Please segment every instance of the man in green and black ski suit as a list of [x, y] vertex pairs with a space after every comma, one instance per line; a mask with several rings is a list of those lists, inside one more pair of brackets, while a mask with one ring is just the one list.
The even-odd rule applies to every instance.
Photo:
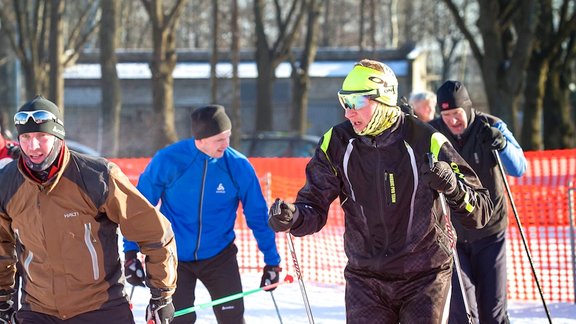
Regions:
[[488, 192], [481, 184], [475, 173], [458, 154], [443, 135], [413, 116], [404, 114], [397, 105], [398, 82], [393, 71], [387, 65], [371, 60], [361, 60], [348, 74], [338, 95], [347, 120], [327, 131], [306, 169], [307, 184], [299, 191], [294, 205], [277, 199], [270, 209], [269, 224], [275, 232], [289, 231], [297, 237], [319, 232], [326, 225], [330, 204], [338, 197], [345, 214], [344, 248], [349, 261], [345, 269], [347, 323], [445, 323], [448, 314], [455, 235], [449, 216], [443, 213], [441, 194], [445, 195], [447, 205], [455, 219], [470, 228], [480, 228], [488, 222], [492, 207]]

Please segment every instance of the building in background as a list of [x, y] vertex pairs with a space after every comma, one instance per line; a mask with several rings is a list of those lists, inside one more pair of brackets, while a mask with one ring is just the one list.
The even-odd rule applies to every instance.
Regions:
[[[316, 58], [309, 71], [311, 79], [308, 112], [309, 129], [307, 134], [320, 136], [334, 124], [344, 120], [336, 95], [344, 77], [356, 62], [365, 57], [376, 59], [390, 66], [398, 77], [400, 96], [408, 96], [413, 89], [426, 87], [426, 56], [413, 46], [392, 50], [382, 50], [363, 54], [356, 50], [334, 49], [319, 49]], [[152, 97], [149, 66], [151, 52], [119, 52], [117, 68], [122, 87], [121, 144], [121, 156], [150, 156], [149, 146], [145, 140], [147, 127], [152, 124]], [[88, 53], [81, 57], [77, 64], [65, 70], [65, 118], [69, 134], [74, 134], [74, 140], [92, 146], [101, 151], [101, 134], [106, 131], [102, 124], [99, 55], [95, 53]], [[189, 109], [210, 103], [210, 52], [185, 51], [178, 53], [178, 63], [174, 72], [174, 100], [176, 129], [180, 139], [190, 135]], [[253, 134], [255, 125], [256, 85], [257, 71], [252, 52], [242, 52], [239, 66], [242, 124], [242, 134]], [[284, 62], [277, 67], [273, 101], [274, 119], [272, 127], [274, 131], [291, 132], [289, 128], [291, 97], [290, 63]], [[232, 66], [227, 59], [227, 54], [223, 53], [217, 66], [219, 104], [231, 107]]]

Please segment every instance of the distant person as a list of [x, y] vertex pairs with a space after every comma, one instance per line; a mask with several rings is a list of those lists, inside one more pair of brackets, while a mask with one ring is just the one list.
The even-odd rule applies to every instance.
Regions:
[[[197, 280], [201, 281], [209, 292], [213, 300], [241, 292], [242, 286], [238, 263], [234, 227], [240, 202], [249, 227], [252, 231], [265, 262], [260, 286], [279, 282], [280, 258], [276, 246], [274, 232], [267, 226], [267, 205], [254, 169], [246, 157], [229, 146], [232, 124], [223, 107], [216, 104], [194, 109], [191, 115], [192, 138], [183, 140], [158, 151], [140, 177], [137, 187], [154, 206], [160, 203], [160, 210], [170, 220], [175, 233], [178, 252], [178, 277], [177, 288], [173, 298], [176, 311], [194, 306]], [[242, 298], [212, 307], [218, 323], [244, 323], [244, 303]], [[126, 240], [124, 246], [127, 262], [126, 272], [132, 274], [128, 281], [134, 285], [143, 285], [137, 271], [142, 272], [137, 256], [138, 246]], [[195, 323], [196, 312], [174, 318], [174, 323]]]
[[[68, 150], [64, 139], [65, 130], [61, 111], [55, 104], [39, 96], [22, 106], [14, 116], [21, 152], [19, 160], [10, 163], [0, 171], [0, 255], [0, 323], [60, 323], [64, 324], [97, 323], [118, 324], [135, 323], [124, 288], [125, 280], [119, 256], [118, 239], [118, 226], [124, 236], [137, 242], [147, 257], [148, 276], [146, 280], [152, 296], [147, 311], [147, 319], [157, 324], [169, 323], [175, 312], [170, 300], [176, 284], [176, 256], [174, 237], [168, 220], [146, 201], [116, 165], [103, 159], [90, 157]], [[13, 309], [14, 277], [18, 261], [22, 279], [21, 307], [17, 312]]]
[[13, 160], [18, 158], [20, 155], [20, 150], [16, 141], [10, 140], [8, 133], [2, 126], [2, 122], [0, 119], [0, 169]]
[[[509, 323], [507, 307], [506, 231], [508, 223], [508, 207], [503, 179], [494, 153], [498, 154], [508, 175], [518, 177], [524, 174], [527, 164], [522, 149], [504, 122], [498, 118], [475, 110], [464, 85], [458, 81], [446, 81], [437, 91], [439, 109], [441, 116], [430, 124], [447, 137], [452, 145], [476, 172], [482, 183], [489, 191], [494, 208], [487, 225], [480, 229], [466, 228], [455, 222], [454, 223], [458, 237], [457, 248], [462, 270], [463, 284], [472, 317], [473, 323]], [[458, 278], [454, 275], [450, 316], [450, 323], [468, 323]]]
[[436, 100], [436, 94], [430, 91], [424, 91], [410, 94], [409, 102], [418, 118], [424, 122], [429, 122], [435, 118]]
[[488, 194], [473, 171], [457, 153], [444, 136], [412, 115], [403, 113], [397, 105], [398, 83], [396, 76], [388, 66], [377, 61], [365, 59], [357, 63], [346, 77], [338, 96], [347, 121], [333, 127], [326, 134], [306, 168], [306, 184], [300, 189], [294, 204], [277, 199], [269, 211], [269, 225], [276, 232], [289, 231], [296, 236], [310, 235], [321, 230], [326, 224], [331, 203], [338, 197], [345, 214], [344, 250], [349, 260], [343, 273], [346, 281], [346, 322], [350, 324], [381, 323], [446, 323], [452, 268], [453, 247], [455, 239], [449, 217], [443, 216], [439, 193], [443, 193], [454, 218], [468, 228], [480, 228], [488, 221], [492, 208]]

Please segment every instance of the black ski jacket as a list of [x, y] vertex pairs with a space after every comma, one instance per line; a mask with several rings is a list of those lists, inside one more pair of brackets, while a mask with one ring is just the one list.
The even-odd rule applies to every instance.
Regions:
[[498, 153], [504, 168], [509, 175], [518, 177], [524, 174], [527, 163], [521, 147], [503, 121], [494, 116], [473, 110], [470, 124], [461, 136], [453, 136], [441, 117], [429, 122], [433, 127], [446, 136], [456, 150], [467, 162], [474, 169], [482, 183], [489, 191], [494, 208], [488, 224], [481, 229], [465, 228], [456, 222], [454, 223], [458, 236], [458, 241], [465, 242], [474, 242], [486, 237], [506, 231], [508, 223], [508, 206], [503, 178], [495, 157], [489, 146], [481, 142], [482, 130], [487, 124], [500, 130], [506, 139], [507, 143], [505, 148]]
[[428, 165], [427, 153], [432, 153], [438, 159], [450, 163], [459, 178], [459, 186], [465, 193], [459, 201], [449, 201], [448, 205], [455, 219], [470, 228], [480, 228], [488, 222], [493, 207], [487, 190], [483, 188], [475, 173], [458, 154], [444, 136], [428, 125], [409, 115], [402, 115], [394, 125], [376, 137], [356, 135], [349, 120], [336, 126], [326, 133], [306, 169], [307, 182], [299, 192], [295, 202], [299, 212], [298, 220], [290, 232], [298, 237], [318, 232], [326, 224], [330, 205], [338, 196], [345, 214], [344, 248], [348, 259], [348, 267], [362, 272], [396, 274], [426, 271], [452, 263], [452, 252], [456, 238], [448, 216], [443, 214], [438, 193], [421, 181], [419, 172], [424, 164]]

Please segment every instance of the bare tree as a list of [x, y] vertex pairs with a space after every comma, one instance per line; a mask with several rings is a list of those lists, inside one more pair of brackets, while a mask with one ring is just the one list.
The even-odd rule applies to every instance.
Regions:
[[472, 53], [481, 70], [489, 106], [492, 113], [502, 118], [514, 132], [518, 130], [516, 117], [522, 92], [525, 71], [529, 61], [534, 40], [535, 27], [537, 23], [536, 8], [536, 0], [513, 1], [501, 0], [478, 0], [479, 14], [476, 24], [482, 39], [482, 44], [476, 38], [477, 32], [473, 31], [465, 20], [462, 11], [454, 0], [443, 0], [452, 14], [458, 27], [469, 43]]
[[291, 61], [292, 71], [291, 75], [293, 87], [292, 98], [292, 106], [293, 104], [291, 126], [302, 135], [306, 134], [308, 130], [308, 96], [310, 85], [310, 80], [309, 71], [310, 67], [314, 61], [317, 50], [317, 41], [319, 30], [319, 18], [321, 14], [322, 1], [318, 0], [307, 0], [307, 21], [305, 25], [306, 31], [304, 48], [300, 56], [299, 65], [291, 55]]
[[[524, 94], [524, 118], [521, 141], [525, 149], [530, 150], [544, 149], [542, 137], [543, 103], [546, 87], [554, 87], [560, 85], [553, 82], [547, 83], [555, 64], [559, 63], [551, 60], [560, 58], [562, 50], [566, 47], [567, 41], [576, 30], [576, 12], [572, 7], [573, 1], [566, 0], [562, 1], [560, 10], [556, 11], [552, 0], [541, 0], [538, 9], [538, 23], [532, 55], [526, 73], [526, 79], [531, 81], [526, 83]], [[553, 93], [560, 94], [560, 89], [548, 89]]]
[[[12, 49], [20, 61], [24, 72], [27, 97], [37, 94], [49, 94], [49, 98], [54, 101], [62, 107], [63, 84], [62, 73], [64, 68], [73, 64], [77, 59], [81, 48], [95, 32], [98, 26], [98, 20], [90, 20], [94, 15], [92, 2], [76, 1], [67, 4], [78, 11], [73, 14], [63, 16], [62, 12], [65, 0], [40, 0], [36, 1], [26, 0], [0, 0], [0, 18], [4, 24], [2, 30], [9, 39]], [[67, 28], [65, 34], [61, 30], [61, 24], [64, 17]], [[59, 37], [64, 37], [62, 41]]]
[[[254, 0], [254, 14], [256, 38], [256, 53], [255, 58], [258, 72], [257, 83], [256, 120], [256, 131], [263, 131], [272, 130], [272, 102], [273, 86], [275, 78], [275, 71], [278, 65], [289, 57], [291, 48], [298, 34], [301, 21], [306, 9], [306, 0], [295, 0], [287, 1], [273, 0], [275, 9], [273, 19], [276, 25], [274, 30], [270, 32], [271, 28], [266, 28], [266, 10], [264, 0]], [[283, 5], [287, 5], [288, 11], [284, 16], [282, 11]], [[271, 43], [267, 37], [275, 34], [275, 38]]]
[[50, 66], [49, 73], [49, 89], [48, 96], [56, 105], [62, 109], [64, 108], [63, 96], [64, 89], [63, 68], [62, 63], [64, 46], [63, 39], [63, 23], [62, 14], [63, 16], [65, 2], [62, 0], [51, 0], [50, 12], [49, 37], [49, 49], [48, 53]]
[[212, 49], [210, 63], [210, 78], [211, 100], [214, 104], [217, 102], [217, 80], [216, 69], [218, 61], [218, 43], [220, 30], [219, 25], [219, 9], [218, 0], [212, 0], [212, 30], [213, 34], [212, 41]]
[[150, 18], [152, 27], [153, 49], [152, 59], [150, 63], [150, 68], [152, 76], [152, 89], [154, 120], [159, 122], [152, 124], [153, 149], [157, 150], [178, 140], [174, 123], [173, 73], [177, 61], [175, 31], [179, 19], [183, 10], [186, 0], [176, 0], [171, 7], [165, 8], [163, 0], [141, 0]]
[[232, 146], [238, 148], [240, 144], [242, 131], [240, 102], [240, 83], [238, 70], [240, 46], [239, 43], [240, 38], [239, 31], [239, 27], [238, 0], [232, 0], [231, 29], [231, 53], [232, 75], [232, 96], [231, 100], [232, 104], [232, 121], [233, 125], [232, 130]]
[[114, 157], [118, 156], [120, 128], [121, 96], [120, 85], [116, 67], [117, 59], [115, 51], [119, 32], [118, 24], [120, 19], [120, 2], [115, 0], [100, 0], [102, 12], [106, 13], [102, 17], [102, 22], [100, 30], [100, 56], [102, 99], [102, 121], [106, 128], [100, 130], [102, 140], [98, 142], [105, 144], [101, 147], [101, 152], [108, 157]]
[[543, 104], [544, 114], [544, 145], [545, 149], [557, 149], [572, 148], [576, 147], [576, 136], [574, 116], [574, 107], [570, 100], [572, 92], [571, 88], [574, 82], [576, 53], [576, 33], [572, 33], [569, 41], [565, 48], [559, 52], [557, 56], [551, 60], [550, 71], [546, 84], [546, 91]]

